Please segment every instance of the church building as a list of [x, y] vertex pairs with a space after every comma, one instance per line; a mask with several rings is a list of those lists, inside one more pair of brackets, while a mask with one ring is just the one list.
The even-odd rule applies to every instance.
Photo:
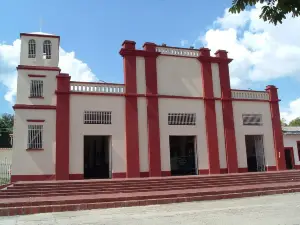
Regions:
[[16, 103], [14, 107], [15, 112], [13, 153], [12, 158], [12, 182], [26, 180], [60, 180], [150, 177], [188, 175], [200, 175], [227, 173], [243, 173], [261, 171], [286, 170], [286, 164], [280, 118], [277, 88], [269, 84], [264, 91], [260, 91], [231, 89], [230, 83], [229, 64], [232, 60], [227, 55], [226, 50], [219, 50], [213, 54], [206, 48], [195, 49], [174, 47], [146, 42], [142, 48], [137, 48], [134, 41], [124, 41], [119, 53], [123, 60], [124, 84], [97, 82], [83, 82], [71, 81], [72, 74], [61, 73], [59, 66], [59, 52], [60, 36], [42, 33], [20, 33], [21, 45], [20, 64], [17, 68], [18, 74]]

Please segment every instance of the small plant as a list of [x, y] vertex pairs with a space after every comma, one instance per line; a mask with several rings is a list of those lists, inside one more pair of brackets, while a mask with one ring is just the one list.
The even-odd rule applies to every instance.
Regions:
[[164, 47], [168, 46], [164, 43], [162, 43], [162, 46]]

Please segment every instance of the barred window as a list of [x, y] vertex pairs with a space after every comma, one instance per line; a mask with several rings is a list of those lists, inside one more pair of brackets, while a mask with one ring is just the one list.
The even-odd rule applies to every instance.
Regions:
[[262, 119], [262, 115], [260, 114], [244, 114], [242, 115], [243, 121], [243, 125], [246, 125], [259, 126], [263, 125]]
[[42, 149], [43, 147], [43, 125], [28, 125], [28, 149]]
[[51, 59], [51, 47], [52, 45], [50, 40], [45, 40], [43, 44], [43, 55], [44, 55], [46, 59]]
[[36, 56], [36, 44], [35, 40], [31, 39], [30, 41], [29, 39], [28, 46], [28, 58], [35, 58]]
[[31, 80], [30, 89], [30, 97], [43, 97], [43, 81], [41, 80]]
[[196, 125], [196, 113], [169, 113], [168, 116], [168, 125]]
[[112, 112], [110, 111], [85, 111], [84, 114], [84, 124], [111, 124], [111, 116]]

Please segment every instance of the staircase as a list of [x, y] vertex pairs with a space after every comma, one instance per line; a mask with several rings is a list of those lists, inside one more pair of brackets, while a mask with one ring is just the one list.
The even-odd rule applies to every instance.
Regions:
[[271, 172], [257, 173], [229, 174], [198, 176], [167, 177], [126, 179], [100, 180], [55, 181], [25, 182], [17, 182], [0, 191], [0, 216], [5, 216], [65, 211], [71, 211], [91, 209], [119, 207], [172, 203], [192, 201], [211, 200], [230, 198], [237, 198], [264, 195], [277, 194], [300, 191], [300, 171], [296, 170], [292, 171]]

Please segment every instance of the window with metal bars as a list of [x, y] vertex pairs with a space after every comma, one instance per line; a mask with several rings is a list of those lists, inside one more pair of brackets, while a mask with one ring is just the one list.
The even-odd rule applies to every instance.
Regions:
[[43, 81], [41, 80], [31, 80], [30, 87], [30, 97], [43, 97]]
[[84, 114], [84, 124], [111, 124], [111, 116], [112, 112], [110, 111], [85, 111]]
[[43, 44], [43, 54], [46, 59], [51, 59], [51, 47], [52, 45], [50, 40], [45, 40]]
[[27, 148], [30, 149], [42, 149], [43, 147], [43, 125], [28, 125], [28, 144]]
[[168, 125], [196, 125], [196, 113], [169, 113], [168, 116]]
[[35, 58], [36, 56], [36, 44], [35, 40], [31, 39], [30, 41], [29, 39], [28, 46], [28, 58]]
[[262, 119], [262, 115], [260, 114], [243, 114], [242, 117], [243, 121], [243, 125], [246, 125], [259, 126], [263, 125]]

